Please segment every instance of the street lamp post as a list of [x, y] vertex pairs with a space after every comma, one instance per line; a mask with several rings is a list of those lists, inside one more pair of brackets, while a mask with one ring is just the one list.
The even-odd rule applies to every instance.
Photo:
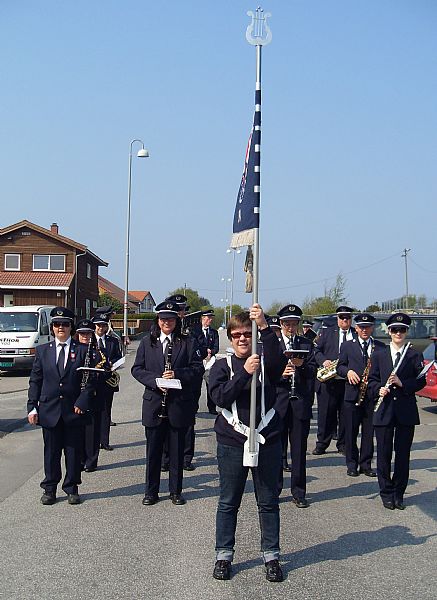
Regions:
[[242, 249], [238, 248], [239, 249], [232, 248], [228, 248], [226, 252], [228, 253], [228, 254], [232, 252], [232, 263], [231, 278], [230, 299], [229, 318], [232, 318], [233, 302], [234, 282], [235, 260], [235, 253], [240, 254]]
[[231, 282], [231, 278], [228, 278], [222, 277], [221, 280], [225, 285], [225, 294], [224, 298], [221, 299], [222, 302], [224, 302], [224, 325], [226, 329], [227, 323], [227, 303], [229, 302], [228, 295], [228, 283]]
[[131, 204], [131, 191], [132, 169], [132, 148], [134, 143], [137, 142], [141, 144], [142, 148], [138, 151], [137, 156], [139, 158], [144, 158], [149, 157], [149, 152], [145, 149], [143, 141], [139, 139], [135, 139], [130, 142], [128, 178], [128, 201], [127, 210], [126, 233], [126, 250], [125, 273], [124, 307], [123, 330], [123, 342], [125, 350], [126, 351], [128, 340], [128, 297], [129, 275], [129, 260], [130, 238], [130, 226]]
[[401, 257], [405, 258], [405, 283], [406, 289], [405, 304], [405, 308], [408, 309], [408, 298], [409, 294], [408, 283], [408, 273], [407, 256], [411, 249], [405, 248]]

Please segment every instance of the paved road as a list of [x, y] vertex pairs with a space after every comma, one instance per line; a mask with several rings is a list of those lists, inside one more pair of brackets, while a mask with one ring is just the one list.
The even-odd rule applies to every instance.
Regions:
[[[363, 477], [352, 480], [346, 476], [342, 457], [334, 452], [318, 457], [308, 456], [308, 497], [312, 506], [300, 511], [290, 501], [290, 492], [283, 491], [281, 507], [281, 534], [282, 560], [287, 577], [283, 584], [270, 584], [265, 581], [260, 559], [258, 523], [251, 482], [248, 483], [239, 518], [234, 576], [230, 582], [217, 582], [210, 577], [214, 560], [214, 525], [218, 486], [212, 418], [204, 412], [199, 415], [197, 426], [196, 470], [185, 477], [186, 506], [174, 507], [168, 499], [167, 474], [163, 476], [162, 501], [154, 507], [142, 507], [144, 456], [143, 430], [140, 422], [141, 388], [125, 368], [122, 374], [122, 391], [115, 399], [114, 417], [119, 426], [110, 429], [115, 452], [102, 452], [99, 471], [84, 475], [80, 492], [84, 501], [81, 506], [69, 506], [62, 495], [59, 502], [50, 508], [39, 504], [42, 456], [41, 430], [26, 426], [0, 438], [1, 574], [0, 598], [12, 599], [70, 598], [98, 600], [174, 598], [207, 600], [291, 598], [323, 600], [416, 598], [435, 600], [437, 585], [436, 565], [437, 547], [436, 445], [437, 417], [435, 408], [421, 409], [422, 425], [417, 428], [412, 455], [410, 484], [406, 498], [408, 508], [404, 512], [384, 510], [378, 497], [376, 482]], [[315, 428], [313, 424], [309, 448], [313, 449]], [[131, 352], [128, 365], [134, 360]]]

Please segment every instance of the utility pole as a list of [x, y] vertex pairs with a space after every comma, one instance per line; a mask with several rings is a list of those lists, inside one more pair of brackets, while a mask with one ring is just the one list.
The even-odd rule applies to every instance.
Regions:
[[408, 298], [409, 294], [408, 283], [408, 270], [407, 255], [411, 250], [412, 249], [405, 248], [402, 255], [401, 255], [405, 260], [405, 287], [406, 291], [405, 300], [405, 308], [408, 309]]

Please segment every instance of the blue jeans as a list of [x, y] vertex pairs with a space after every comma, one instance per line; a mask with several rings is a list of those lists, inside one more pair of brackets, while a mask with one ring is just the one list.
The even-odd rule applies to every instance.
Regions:
[[[217, 454], [220, 482], [220, 494], [216, 518], [216, 560], [233, 560], [238, 511], [244, 491], [249, 469], [243, 466], [243, 447], [234, 447], [218, 443]], [[265, 562], [279, 558], [279, 531], [280, 527], [279, 510], [279, 480], [281, 472], [281, 461], [282, 453], [281, 440], [269, 445], [260, 445], [258, 467], [251, 468], [259, 517], [261, 533], [261, 550]]]

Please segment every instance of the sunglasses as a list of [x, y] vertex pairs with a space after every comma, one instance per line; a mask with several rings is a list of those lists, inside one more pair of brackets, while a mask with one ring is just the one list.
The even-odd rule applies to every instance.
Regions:
[[338, 317], [341, 320], [351, 320], [352, 318], [352, 316], [350, 315], [339, 314]]
[[407, 328], [405, 327], [391, 327], [390, 329], [390, 333], [405, 333], [407, 332]]
[[59, 322], [56, 321], [52, 322], [52, 324], [53, 326], [58, 328], [61, 327], [71, 327], [71, 324], [67, 322]]
[[252, 332], [233, 332], [230, 334], [231, 338], [236, 340], [242, 337], [247, 338], [251, 338], [252, 336]]

